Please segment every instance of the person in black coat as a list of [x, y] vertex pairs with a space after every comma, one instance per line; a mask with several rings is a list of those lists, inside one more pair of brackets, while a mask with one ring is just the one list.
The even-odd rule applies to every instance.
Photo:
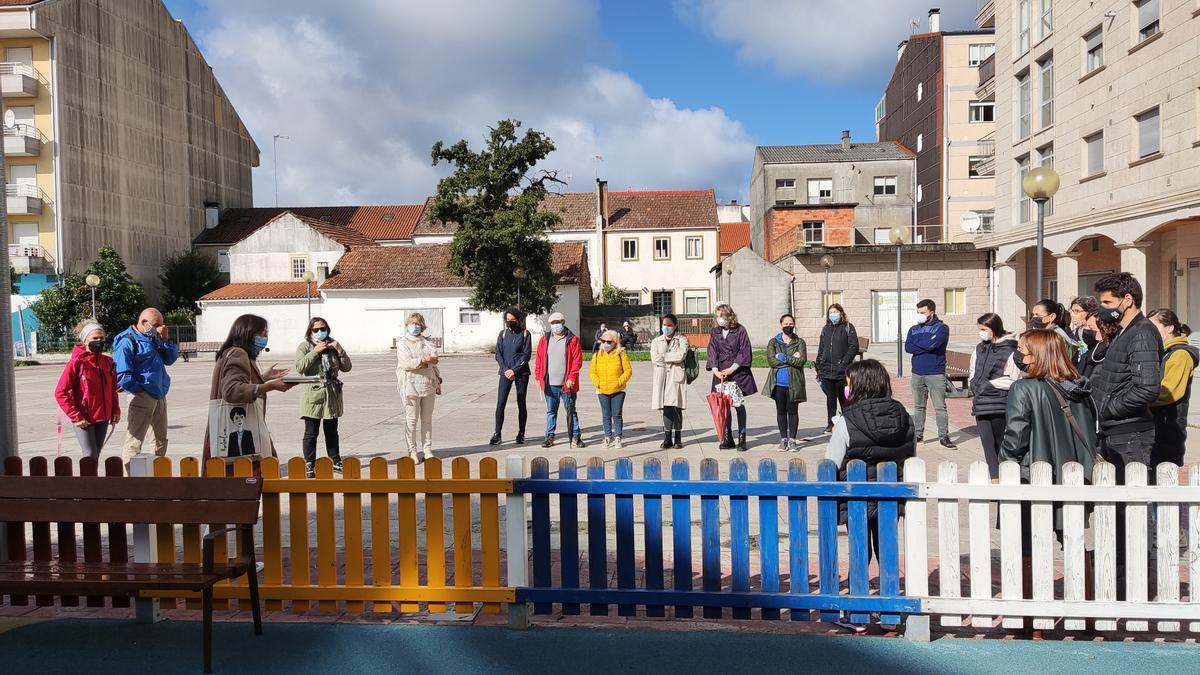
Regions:
[[1069, 306], [1070, 323], [1068, 332], [1076, 344], [1076, 350], [1073, 360], [1074, 365], [1082, 372], [1088, 353], [1095, 349], [1099, 340], [1096, 329], [1093, 325], [1089, 325], [1088, 320], [1100, 306], [1098, 302], [1093, 296], [1080, 296], [1073, 299]]
[[972, 355], [967, 385], [972, 395], [972, 414], [976, 420], [991, 479], [999, 479], [999, 451], [1006, 424], [1006, 409], [1009, 387], [1021, 375], [1012, 358], [1017, 346], [1017, 338], [1005, 331], [1001, 317], [991, 312], [978, 317], [978, 324], [980, 342]]
[[636, 345], [637, 339], [637, 334], [629, 322], [625, 321], [619, 334], [619, 340], [622, 347], [628, 351], [633, 350]]
[[844, 409], [846, 402], [844, 392], [847, 368], [859, 353], [858, 338], [855, 328], [847, 319], [845, 311], [840, 304], [834, 303], [827, 308], [827, 321], [821, 332], [815, 366], [820, 386], [826, 397], [827, 421], [826, 433], [832, 432], [834, 418], [838, 411], [839, 405]]
[[530, 375], [529, 363], [532, 355], [532, 338], [526, 327], [524, 314], [516, 308], [509, 308], [505, 314], [506, 327], [497, 336], [495, 357], [499, 368], [498, 394], [496, 408], [494, 434], [490, 441], [490, 445], [496, 446], [501, 442], [507, 402], [510, 392], [515, 384], [518, 410], [519, 431], [516, 437], [516, 444], [524, 444], [527, 415], [526, 399]]

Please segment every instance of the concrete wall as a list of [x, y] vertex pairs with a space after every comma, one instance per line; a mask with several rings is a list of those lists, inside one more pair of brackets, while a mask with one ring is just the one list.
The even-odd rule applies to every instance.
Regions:
[[307, 262], [307, 269], [315, 273], [319, 263], [327, 263], [331, 272], [345, 251], [345, 247], [313, 229], [308, 225], [290, 215], [285, 214], [230, 248], [230, 279], [231, 283], [246, 282], [286, 281], [293, 280], [291, 263], [293, 257], [304, 257]]
[[[283, 367], [292, 367], [295, 347], [303, 338], [308, 322], [308, 304], [302, 301], [241, 301], [237, 302], [205, 302], [201, 313], [196, 316], [197, 340], [204, 342], [224, 342], [233, 323], [240, 316], [246, 314], [256, 314], [266, 319], [269, 326], [269, 347], [272, 351], [261, 356], [260, 363], [264, 370], [273, 363], [278, 363]], [[311, 313], [315, 316], [324, 316], [328, 306], [319, 299], [314, 299]]]
[[[716, 274], [717, 303], [729, 303], [738, 314], [739, 321], [745, 326], [755, 347], [764, 347], [771, 338], [779, 332], [779, 315], [792, 310], [792, 279], [789, 273], [777, 266], [766, 261], [749, 248], [742, 248], [722, 263], [723, 267]], [[725, 274], [731, 261], [734, 267], [733, 274]]]
[[[718, 234], [716, 230], [681, 230], [633, 231], [611, 230], [606, 233], [606, 251], [609, 283], [625, 290], [640, 293], [640, 304], [652, 304], [653, 291], [672, 291], [674, 300], [674, 314], [685, 314], [685, 291], [704, 292], [708, 297], [707, 307], [702, 314], [711, 311], [714, 292], [711, 269], [718, 261]], [[655, 260], [653, 244], [656, 238], [667, 238], [670, 242], [670, 259]], [[700, 238], [702, 242], [702, 255], [694, 260], [686, 257], [686, 242], [688, 238]], [[627, 239], [637, 240], [638, 258], [632, 261], [622, 261], [623, 242]], [[642, 293], [643, 288], [649, 289], [650, 293]]]

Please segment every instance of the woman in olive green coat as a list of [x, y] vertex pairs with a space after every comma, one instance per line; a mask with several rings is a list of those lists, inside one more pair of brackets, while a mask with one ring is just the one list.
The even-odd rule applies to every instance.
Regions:
[[762, 393], [776, 402], [777, 422], [781, 439], [778, 450], [782, 452], [799, 451], [798, 435], [798, 405], [806, 400], [804, 369], [807, 360], [806, 342], [795, 334], [795, 321], [791, 314], [785, 314], [780, 319], [781, 332], [769, 341], [767, 352], [771, 372]]
[[315, 477], [316, 443], [319, 431], [323, 429], [325, 437], [327, 455], [333, 460], [335, 474], [343, 472], [337, 419], [343, 414], [342, 382], [337, 378], [340, 372], [351, 371], [352, 365], [351, 360], [337, 340], [331, 338], [328, 323], [320, 317], [313, 317], [309, 323], [304, 342], [299, 345], [296, 352], [295, 373], [304, 376], [321, 376], [322, 382], [301, 384], [300, 414], [306, 425], [302, 444], [308, 478]]

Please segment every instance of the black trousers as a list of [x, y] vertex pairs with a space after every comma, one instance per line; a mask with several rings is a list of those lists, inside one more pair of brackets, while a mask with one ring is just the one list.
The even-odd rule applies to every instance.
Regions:
[[1006, 415], [1001, 413], [996, 415], [981, 415], [977, 417], [977, 426], [982, 444], [985, 458], [988, 467], [990, 479], [999, 479], [999, 452], [1006, 426]]
[[675, 406], [664, 406], [662, 415], [663, 419], [664, 431], [682, 431], [683, 409]]
[[781, 438], [788, 438], [793, 439], [797, 438], [798, 426], [798, 412], [799, 402], [789, 402], [789, 389], [781, 386], [775, 386], [772, 391], [772, 397], [775, 402], [776, 408], [777, 424]]
[[518, 412], [519, 434], [524, 437], [528, 415], [527, 406], [527, 393], [530, 375], [526, 373], [509, 380], [502, 373], [499, 377], [497, 402], [495, 416], [495, 434], [501, 435], [505, 418], [505, 412], [510, 392], [515, 384]]
[[821, 378], [820, 382], [820, 386], [826, 397], [827, 421], [828, 426], [833, 424], [833, 418], [838, 414], [839, 404], [843, 409], [847, 402], [844, 396], [844, 389], [847, 382], [845, 378], [839, 379], [831, 379]]
[[724, 427], [725, 437], [729, 442], [736, 442], [732, 433], [732, 421], [735, 416], [737, 420], [738, 434], [745, 434], [747, 426], [747, 417], [746, 406], [732, 408], [730, 416], [726, 419]]
[[[1147, 479], [1149, 484], [1155, 484], [1156, 475], [1154, 467], [1150, 466], [1151, 452], [1155, 439], [1155, 433], [1153, 429], [1142, 432], [1110, 434], [1101, 435], [1101, 454], [1106, 461], [1115, 465], [1116, 481], [1118, 485], [1124, 485], [1126, 464], [1137, 462], [1148, 465]], [[1118, 599], [1124, 599], [1124, 573], [1126, 556], [1125, 543], [1125, 504], [1118, 504], [1116, 528], [1118, 582]], [[1155, 532], [1155, 510], [1151, 507], [1148, 511], [1148, 532]], [[1149, 549], [1151, 556], [1156, 555], [1156, 538], [1152, 536]], [[1152, 564], [1149, 568], [1153, 576], [1155, 570]]]
[[305, 429], [302, 445], [305, 462], [311, 464], [316, 461], [316, 443], [319, 431], [323, 429], [325, 438], [326, 450], [327, 455], [336, 463], [341, 462], [340, 451], [340, 441], [338, 427], [338, 419], [334, 418], [321, 420], [316, 418], [304, 417]]

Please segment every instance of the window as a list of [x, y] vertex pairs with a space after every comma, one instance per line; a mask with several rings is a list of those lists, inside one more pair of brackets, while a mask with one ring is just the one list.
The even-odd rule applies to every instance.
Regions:
[[622, 260], [627, 261], [638, 260], [638, 241], [635, 239], [621, 239], [622, 249]]
[[700, 237], [687, 237], [686, 242], [686, 257], [689, 259], [699, 259], [703, 257], [703, 239]]
[[895, 176], [878, 176], [874, 178], [874, 195], [879, 196], [895, 196], [897, 185]]
[[302, 257], [293, 257], [291, 260], [292, 279], [297, 280], [302, 280], [307, 270], [307, 259]]
[[[1038, 149], [1039, 157], [1039, 166], [1046, 167], [1053, 167], [1054, 159], [1054, 148], [1052, 143], [1044, 146]], [[1044, 214], [1047, 218], [1053, 215], [1053, 197], [1045, 202], [1044, 209]]]
[[1017, 81], [1018, 95], [1018, 121], [1017, 130], [1018, 138], [1025, 138], [1029, 136], [1031, 132], [1031, 90], [1030, 75], [1027, 70], [1019, 76]]
[[916, 199], [918, 203], [923, 201], [923, 186], [918, 183], [916, 193]]
[[625, 294], [625, 300], [627, 305], [634, 306], [641, 304], [641, 299], [640, 292], [636, 291], [626, 291]]
[[230, 273], [230, 268], [229, 255], [228, 250], [219, 250], [217, 254], [218, 271], [222, 273]]
[[654, 255], [654, 260], [666, 260], [670, 259], [670, 239], [663, 237], [657, 237], [653, 239]]
[[923, 134], [918, 134], [917, 138], [916, 149], [917, 152], [921, 152], [923, 149]]
[[886, 115], [886, 95], [882, 98], [881, 98], [875, 109], [875, 122], [877, 123], [881, 121]]
[[1053, 21], [1052, 0], [1039, 0], [1039, 40], [1043, 39], [1053, 32]]
[[1135, 116], [1138, 142], [1138, 158], [1144, 158], [1160, 152], [1160, 116], [1159, 107]]
[[674, 312], [673, 299], [673, 291], [654, 291], [652, 294], [652, 304], [654, 309], [654, 313], [659, 316]]
[[1160, 31], [1160, 4], [1159, 0], [1140, 0], [1135, 3], [1137, 11], [1138, 43], [1139, 43], [1159, 33]]
[[685, 304], [684, 309], [685, 314], [705, 315], [709, 313], [709, 292], [705, 290], [697, 291], [684, 291], [684, 300]]
[[788, 189], [795, 188], [795, 179], [776, 179], [776, 189]]
[[1024, 192], [1022, 188], [1022, 183], [1024, 176], [1030, 171], [1030, 157], [1027, 155], [1017, 160], [1018, 176], [1015, 182], [1017, 194], [1019, 201], [1019, 223], [1030, 222], [1031, 203], [1030, 199]]
[[463, 325], [480, 325], [480, 313], [478, 309], [465, 307], [459, 309], [459, 322]]
[[1103, 132], [1098, 132], [1085, 138], [1086, 176], [1095, 176], [1104, 172], [1104, 139]]
[[973, 67], [977, 67], [985, 60], [994, 53], [995, 49], [994, 44], [971, 44], [969, 47], [969, 65]]
[[916, 91], [916, 99], [919, 103], [922, 99], [923, 95], [923, 83], [918, 83]]
[[968, 159], [968, 178], [977, 178], [988, 177], [981, 173], [980, 172], [980, 166], [991, 158], [987, 156], [970, 156]]
[[877, 245], [891, 245], [890, 236], [890, 228], [875, 228], [873, 232], [873, 243]]
[[1084, 37], [1085, 49], [1085, 74], [1092, 72], [1104, 65], [1103, 27], [1098, 27]]
[[1044, 129], [1050, 126], [1054, 121], [1053, 105], [1054, 95], [1054, 65], [1052, 57], [1048, 57], [1039, 63], [1040, 103], [1039, 129]]
[[809, 204], [832, 203], [832, 179], [809, 179], [807, 184]]
[[1017, 10], [1018, 54], [1025, 54], [1030, 48], [1030, 30], [1031, 0], [1019, 0]]
[[972, 101], [969, 104], [969, 122], [973, 123], [986, 122], [994, 122], [994, 102]]
[[824, 244], [823, 231], [824, 221], [803, 221], [802, 228], [805, 245]]
[[833, 304], [842, 304], [843, 292], [841, 291], [832, 291], [828, 292], [822, 292], [822, 309], [827, 308]]
[[980, 226], [979, 233], [994, 233], [994, 211], [980, 211], [982, 212], [977, 212], [980, 218]]
[[944, 292], [944, 298], [943, 311], [947, 314], [966, 314], [966, 308], [965, 288], [946, 288]]
[[795, 200], [776, 200], [775, 203], [776, 206], [792, 206], [796, 204]]
[[317, 265], [317, 279], [327, 279], [329, 272], [329, 262], [319, 262]]

